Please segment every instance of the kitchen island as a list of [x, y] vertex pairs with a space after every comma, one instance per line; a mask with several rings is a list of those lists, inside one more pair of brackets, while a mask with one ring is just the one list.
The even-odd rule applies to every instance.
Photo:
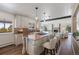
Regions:
[[38, 55], [43, 52], [43, 43], [47, 42], [49, 39], [50, 34], [46, 33], [41, 33], [43, 34], [39, 33], [34, 32], [34, 33], [29, 34], [27, 39], [26, 40], [26, 50], [28, 54], [33, 55]]

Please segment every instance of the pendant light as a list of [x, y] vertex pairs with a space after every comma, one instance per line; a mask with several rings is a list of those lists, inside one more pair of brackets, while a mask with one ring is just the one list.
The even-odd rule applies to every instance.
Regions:
[[37, 13], [38, 7], [35, 7], [36, 11], [35, 21], [36, 20], [38, 20], [38, 16]]
[[37, 33], [38, 27], [38, 17], [37, 13], [38, 7], [35, 7], [36, 11], [35, 22], [35, 30]]
[[43, 15], [44, 13], [44, 24], [45, 22], [45, 15], [46, 13], [44, 11]]

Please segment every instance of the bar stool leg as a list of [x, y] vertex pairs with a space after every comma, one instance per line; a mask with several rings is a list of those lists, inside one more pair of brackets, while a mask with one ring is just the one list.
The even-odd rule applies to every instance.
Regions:
[[45, 55], [46, 48], [44, 48], [44, 53]]
[[48, 49], [44, 48], [44, 54], [47, 54], [48, 53]]
[[48, 49], [46, 49], [46, 55], [48, 53]]
[[52, 55], [52, 50], [50, 50], [50, 54]]
[[60, 45], [60, 39], [59, 41], [59, 47]]
[[55, 50], [57, 54], [58, 45], [57, 43], [55, 49]]
[[55, 56], [55, 49], [53, 49], [53, 53]]

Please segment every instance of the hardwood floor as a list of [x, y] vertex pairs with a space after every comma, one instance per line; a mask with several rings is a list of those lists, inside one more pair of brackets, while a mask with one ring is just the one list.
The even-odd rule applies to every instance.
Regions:
[[0, 48], [0, 55], [22, 55], [22, 45], [17, 46], [13, 45], [8, 45], [10, 46], [5, 46], [7, 47]]
[[59, 55], [74, 55], [73, 49], [72, 46], [73, 42], [72, 44], [72, 38], [70, 36], [69, 38], [63, 39], [61, 43], [60, 48]]

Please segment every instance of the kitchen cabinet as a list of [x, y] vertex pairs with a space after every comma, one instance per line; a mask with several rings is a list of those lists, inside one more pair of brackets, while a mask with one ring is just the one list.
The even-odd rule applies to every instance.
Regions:
[[24, 35], [20, 34], [15, 34], [15, 37], [14, 42], [16, 46], [20, 44], [22, 44], [22, 36]]

